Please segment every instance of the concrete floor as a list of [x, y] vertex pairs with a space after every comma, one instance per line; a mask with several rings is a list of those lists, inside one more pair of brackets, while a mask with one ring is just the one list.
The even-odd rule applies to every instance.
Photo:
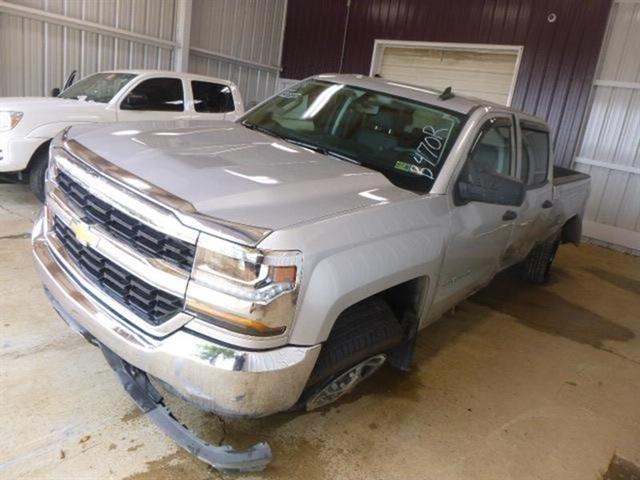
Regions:
[[[336, 405], [317, 412], [296, 415], [284, 414], [256, 421], [225, 421], [172, 400], [180, 417], [213, 442], [223, 439], [238, 447], [265, 439], [274, 447], [274, 461], [265, 473], [245, 478], [362, 479], [600, 479], [614, 454], [636, 464], [640, 463], [640, 259], [586, 244], [580, 248], [561, 247], [550, 286], [532, 288], [510, 275], [502, 275], [492, 285], [458, 307], [456, 312], [425, 330], [420, 336], [414, 371], [402, 378], [391, 370], [382, 370], [365, 386]], [[27, 235], [37, 206], [23, 186], [0, 185], [0, 426], [0, 479], [190, 479], [225, 478], [179, 449], [137, 412], [98, 351], [73, 334], [49, 307], [32, 266]]]

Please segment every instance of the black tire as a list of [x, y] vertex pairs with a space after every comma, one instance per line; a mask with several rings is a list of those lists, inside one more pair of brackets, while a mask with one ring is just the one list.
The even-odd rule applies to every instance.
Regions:
[[48, 165], [49, 158], [48, 153], [48, 148], [41, 148], [36, 154], [33, 160], [29, 174], [29, 184], [31, 190], [40, 202], [44, 203], [45, 197], [45, 177]]
[[350, 307], [339, 316], [327, 340], [323, 345], [318, 359], [309, 379], [308, 383], [295, 408], [305, 408], [307, 399], [329, 382], [353, 366], [379, 353], [386, 352], [400, 345], [402, 338], [402, 329], [400, 324], [386, 301], [379, 297], [372, 297]]
[[525, 260], [522, 265], [522, 275], [524, 279], [536, 284], [543, 284], [548, 282], [550, 275], [550, 270], [558, 248], [560, 243], [559, 235], [539, 244], [533, 249]]
[[390, 349], [398, 345], [402, 339], [402, 328], [386, 301], [379, 297], [372, 297], [346, 309], [338, 318], [327, 340], [322, 347], [321, 352], [309, 380], [310, 384], [317, 383], [373, 355]]

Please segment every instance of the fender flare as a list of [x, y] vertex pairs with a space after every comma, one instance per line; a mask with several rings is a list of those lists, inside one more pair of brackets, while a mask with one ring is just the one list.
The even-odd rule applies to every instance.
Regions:
[[29, 139], [43, 139], [50, 140], [66, 128], [70, 126], [81, 125], [96, 123], [97, 122], [84, 122], [81, 121], [77, 122], [53, 122], [38, 126], [29, 132], [25, 137]]

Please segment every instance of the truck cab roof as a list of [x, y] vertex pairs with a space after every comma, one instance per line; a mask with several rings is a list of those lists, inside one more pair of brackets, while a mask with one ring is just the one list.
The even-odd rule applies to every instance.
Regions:
[[209, 82], [214, 82], [230, 86], [234, 86], [233, 82], [229, 80], [215, 77], [184, 72], [179, 72], [167, 70], [143, 69], [119, 69], [117, 70], [106, 70], [95, 73], [124, 73], [137, 75], [154, 76], [164, 76], [182, 78], [189, 80], [197, 80]]
[[432, 88], [398, 82], [378, 77], [374, 77], [358, 74], [320, 74], [308, 78], [337, 83], [342, 83], [370, 90], [377, 91], [425, 103], [467, 115], [477, 108], [483, 108], [489, 111], [496, 111], [512, 113], [525, 120], [538, 124], [546, 129], [548, 124], [542, 118], [533, 116], [513, 107], [498, 104], [487, 100], [459, 94], [453, 89], [453, 97], [446, 99], [439, 98], [443, 91], [436, 88]]

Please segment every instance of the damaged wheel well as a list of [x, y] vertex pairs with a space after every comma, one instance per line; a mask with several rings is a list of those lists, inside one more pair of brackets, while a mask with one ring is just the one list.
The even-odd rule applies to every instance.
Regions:
[[308, 385], [314, 385], [334, 375], [372, 355], [387, 351], [391, 365], [403, 370], [408, 370], [413, 356], [413, 346], [418, 328], [420, 307], [428, 284], [427, 277], [418, 277], [386, 289], [362, 300], [344, 310], [338, 317], [327, 339], [324, 344]]

